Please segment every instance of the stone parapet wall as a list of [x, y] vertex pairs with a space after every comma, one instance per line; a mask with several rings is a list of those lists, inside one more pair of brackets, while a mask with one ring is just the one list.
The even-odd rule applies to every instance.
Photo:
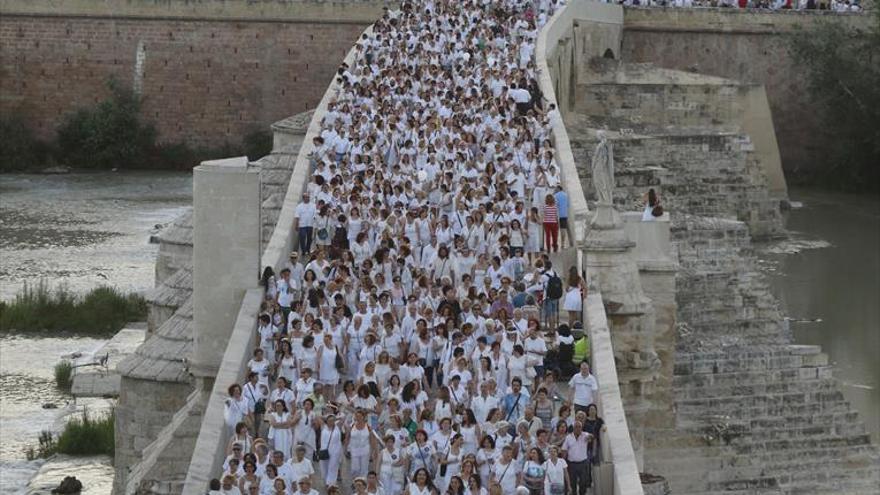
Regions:
[[810, 104], [802, 71], [794, 63], [788, 50], [788, 33], [797, 28], [824, 21], [844, 24], [852, 33], [867, 32], [872, 22], [870, 15], [852, 14], [823, 15], [819, 12], [790, 12], [730, 9], [658, 9], [628, 8], [625, 12], [625, 19], [621, 59], [633, 62], [649, 62], [664, 68], [695, 71], [701, 74], [731, 78], [749, 84], [764, 85], [772, 116], [783, 168], [790, 173], [811, 167], [821, 167], [815, 152], [827, 145], [816, 108]]
[[[82, 0], [59, 2], [2, 1], [0, 10], [0, 113], [20, 115], [41, 139], [52, 139], [63, 116], [109, 97], [108, 78], [115, 78], [125, 87], [136, 89], [144, 98], [142, 115], [157, 126], [160, 142], [184, 141], [193, 146], [219, 146], [227, 143], [238, 144], [247, 133], [266, 129], [275, 121], [316, 106], [341, 60], [367, 24], [380, 15], [383, 2], [246, 2], [242, 1], [192, 2], [103, 2]], [[235, 5], [237, 10], [212, 9], [212, 5]], [[175, 13], [186, 8], [194, 15]]]

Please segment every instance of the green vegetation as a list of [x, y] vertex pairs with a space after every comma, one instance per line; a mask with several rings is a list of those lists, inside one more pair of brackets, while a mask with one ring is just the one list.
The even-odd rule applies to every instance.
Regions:
[[813, 28], [795, 33], [790, 49], [796, 63], [804, 69], [810, 98], [819, 110], [823, 127], [822, 132], [827, 134], [830, 147], [821, 151], [827, 164], [815, 177], [808, 177], [807, 181], [844, 189], [880, 191], [880, 127], [880, 9], [874, 9], [875, 22], [872, 29], [866, 33], [854, 30], [832, 18], [819, 23]]
[[85, 409], [80, 417], [70, 419], [56, 439], [50, 431], [42, 431], [39, 436], [39, 445], [36, 449], [32, 447], [26, 450], [26, 456], [28, 460], [48, 457], [56, 453], [78, 456], [105, 455], [114, 456], [115, 448], [114, 434], [115, 410], [93, 419]]
[[102, 415], [95, 419], [90, 416], [86, 409], [80, 418], [73, 418], [66, 424], [64, 429], [57, 439], [56, 448], [58, 453], [79, 456], [98, 455], [103, 454], [113, 457], [115, 448], [114, 433], [115, 411]]
[[272, 134], [264, 130], [247, 133], [239, 144], [229, 143], [215, 147], [194, 147], [182, 142], [161, 143], [157, 141], [158, 134], [154, 124], [143, 119], [141, 109], [143, 99], [111, 78], [108, 84], [111, 96], [91, 107], [83, 108], [65, 116], [59, 126], [55, 143], [46, 143], [37, 139], [20, 114], [0, 117], [0, 172], [21, 171], [34, 171], [59, 164], [79, 169], [190, 169], [203, 160], [242, 155], [246, 155], [253, 161], [269, 153], [272, 146]]
[[93, 335], [112, 335], [129, 322], [142, 320], [146, 317], [147, 305], [143, 297], [137, 294], [124, 294], [111, 287], [97, 287], [81, 297], [70, 292], [65, 286], [61, 286], [52, 291], [42, 279], [38, 284], [25, 286], [12, 302], [0, 302], [0, 332], [39, 332], [43, 331], [56, 332], [65, 331]]
[[73, 373], [73, 366], [71, 362], [67, 360], [63, 360], [56, 364], [54, 369], [55, 381], [58, 388], [66, 391], [70, 391], [72, 385]]

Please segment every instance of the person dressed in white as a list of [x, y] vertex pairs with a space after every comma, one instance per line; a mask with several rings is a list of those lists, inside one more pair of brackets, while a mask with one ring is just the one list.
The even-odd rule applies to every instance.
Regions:
[[321, 429], [318, 452], [319, 462], [322, 476], [327, 487], [337, 485], [340, 464], [343, 454], [343, 433], [336, 423], [336, 415], [330, 414], [325, 419], [325, 424]]
[[395, 439], [393, 435], [386, 435], [383, 439], [385, 446], [376, 457], [375, 464], [379, 466], [379, 474], [382, 486], [386, 493], [391, 494], [396, 494], [402, 492], [405, 479], [405, 468], [406, 460], [401, 450], [395, 446]]
[[315, 471], [311, 459], [306, 458], [306, 447], [302, 445], [298, 445], [295, 449], [295, 455], [279, 469], [279, 473], [288, 481], [288, 485], [292, 487], [297, 485], [299, 481], [305, 478], [311, 479]]
[[513, 448], [508, 445], [502, 448], [502, 453], [501, 458], [496, 461], [492, 468], [492, 477], [501, 486], [504, 493], [513, 493], [517, 485], [519, 471], [516, 466], [517, 464], [513, 458]]
[[274, 410], [269, 416], [269, 422], [270, 426], [269, 430], [268, 437], [272, 442], [274, 449], [283, 453], [285, 460], [289, 459], [291, 456], [293, 441], [293, 436], [291, 428], [291, 416], [283, 399], [279, 399], [274, 402]]
[[594, 395], [598, 390], [598, 382], [590, 372], [589, 364], [585, 361], [580, 364], [580, 372], [573, 375], [568, 384], [570, 388], [570, 393], [569, 402], [573, 404], [575, 411], [582, 411], [587, 412], [587, 407], [595, 402]]
[[336, 359], [338, 354], [337, 349], [333, 342], [332, 334], [326, 332], [323, 339], [323, 345], [317, 350], [318, 356], [317, 362], [318, 368], [318, 382], [322, 383], [325, 387], [325, 391], [331, 397], [335, 397], [336, 393], [336, 386], [339, 382], [340, 376], [339, 372], [336, 366]]
[[348, 429], [348, 433], [345, 438], [344, 443], [351, 460], [351, 465], [350, 469], [352, 478], [362, 477], [366, 477], [369, 471], [369, 461], [371, 456], [371, 452], [375, 447], [375, 442], [371, 427], [366, 423], [366, 414], [362, 409], [355, 412], [353, 424]]
[[551, 446], [548, 450], [548, 457], [543, 466], [545, 470], [544, 491], [545, 495], [563, 495], [567, 493], [570, 485], [568, 478], [567, 464], [565, 460], [559, 457], [559, 448], [556, 446]]

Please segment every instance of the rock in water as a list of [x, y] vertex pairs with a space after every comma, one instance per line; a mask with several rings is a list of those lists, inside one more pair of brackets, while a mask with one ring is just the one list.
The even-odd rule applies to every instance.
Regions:
[[53, 403], [44, 403], [42, 406], [43, 409], [57, 409], [57, 404]]
[[52, 494], [76, 494], [81, 492], [83, 487], [82, 483], [75, 477], [70, 476], [66, 476], [59, 485], [58, 487], [52, 490]]

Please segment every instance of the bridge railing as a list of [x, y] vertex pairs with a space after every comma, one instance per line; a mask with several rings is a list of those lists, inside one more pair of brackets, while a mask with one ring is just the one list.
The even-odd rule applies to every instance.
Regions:
[[[229, 428], [225, 423], [225, 401], [228, 397], [227, 388], [234, 383], [242, 383], [246, 375], [247, 363], [251, 356], [256, 341], [255, 336], [257, 318], [263, 297], [262, 288], [247, 291], [239, 311], [229, 342], [208, 400], [201, 427], [182, 493], [196, 495], [205, 493], [209, 481], [218, 474], [226, 455], [226, 449], [230, 436]], [[297, 244], [297, 234], [293, 227], [296, 207], [308, 182], [311, 170], [309, 154], [314, 150], [313, 139], [320, 135], [322, 118], [326, 114], [328, 105], [339, 92], [340, 87], [335, 75], [315, 111], [297, 157], [275, 229], [261, 257], [262, 267], [271, 266], [277, 273], [284, 266], [289, 254]], [[355, 59], [357, 48], [352, 47], [343, 60], [351, 67]], [[372, 32], [371, 26], [364, 33]]]
[[601, 476], [595, 488], [595, 495], [643, 495], [643, 491], [635, 454], [631, 440], [625, 412], [621, 397], [610, 331], [601, 294], [594, 290], [584, 300], [587, 322], [586, 329], [589, 334], [592, 371], [599, 384], [597, 404], [599, 416], [604, 419], [606, 430], [600, 434], [600, 443], [603, 448], [603, 464], [599, 465], [600, 474], [610, 474], [610, 484], [605, 476]]
[[[598, 495], [643, 495], [643, 490], [620, 391], [610, 331], [601, 293], [593, 289], [583, 302], [585, 329], [589, 334], [592, 370], [599, 383], [597, 403], [599, 414], [604, 420], [606, 428], [600, 435], [604, 455], [594, 493]], [[605, 30], [601, 35], [603, 45], [609, 45], [614, 53], [619, 53], [619, 43], [623, 22], [623, 10], [618, 6], [584, 0], [571, 0], [566, 7], [555, 13], [541, 31], [537, 40], [536, 55], [539, 83], [547, 103], [555, 103], [561, 112], [566, 112], [571, 93], [578, 48], [571, 45], [575, 20], [588, 20], [605, 25]], [[578, 241], [583, 241], [587, 234], [589, 211], [565, 126], [561, 118], [552, 123], [552, 137], [556, 150], [557, 161], [561, 169], [562, 181], [570, 200], [570, 236]], [[577, 252], [578, 271], [583, 273], [583, 252]], [[603, 53], [607, 46], [586, 47], [593, 53]]]

